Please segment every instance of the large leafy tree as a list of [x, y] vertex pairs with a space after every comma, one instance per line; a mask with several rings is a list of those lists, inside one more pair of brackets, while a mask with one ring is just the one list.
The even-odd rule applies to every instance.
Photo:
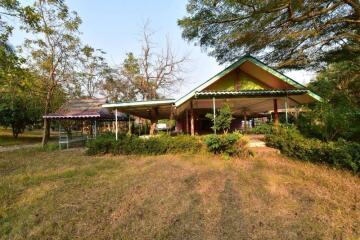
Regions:
[[[31, 33], [31, 38], [26, 40], [24, 49], [29, 52], [30, 65], [38, 74], [42, 82], [41, 88], [44, 92], [44, 106], [43, 113], [47, 114], [52, 110], [56, 94], [65, 91], [69, 91], [74, 86], [75, 64], [78, 58], [80, 47], [79, 32], [78, 30], [81, 20], [76, 12], [71, 12], [63, 1], [51, 0], [39, 0], [34, 3], [33, 7], [35, 12], [39, 17], [39, 21], [36, 26], [27, 25], [25, 29]], [[50, 124], [48, 119], [44, 119], [44, 124], [43, 145], [47, 144], [50, 134]]]
[[326, 140], [334, 140], [342, 138], [359, 141], [360, 137], [360, 57], [347, 61], [343, 61], [331, 64], [317, 75], [316, 79], [310, 82], [308, 87], [323, 97], [323, 101], [316, 104], [312, 110], [302, 115], [298, 122], [300, 129], [306, 134]]
[[[21, 67], [25, 60], [19, 57], [18, 57], [10, 46], [0, 46], [0, 125], [11, 127], [13, 132], [13, 136], [16, 137], [24, 131], [25, 127], [35, 123], [40, 117], [41, 101], [34, 93], [32, 90], [36, 87], [38, 81], [34, 73], [33, 73], [28, 69]], [[34, 94], [29, 94], [30, 91]]]
[[38, 98], [35, 98], [31, 96], [27, 95], [23, 92], [21, 94], [17, 94], [14, 98], [14, 95], [10, 94], [5, 94], [0, 96], [0, 125], [7, 126], [12, 128], [13, 135], [16, 139], [19, 134], [23, 133], [26, 127], [31, 125], [37, 122], [41, 113], [41, 109], [39, 103], [41, 103]]
[[139, 82], [139, 78], [141, 78], [140, 71], [139, 60], [135, 57], [133, 53], [127, 53], [127, 54], [125, 59], [121, 65], [120, 70], [112, 68], [108, 68], [107, 74], [105, 75], [106, 79], [103, 85], [103, 90], [105, 95], [112, 101], [117, 101], [121, 100], [123, 101], [136, 100], [139, 92], [135, 83]]
[[226, 0], [222, 1], [214, 0], [189, 0], [187, 7], [187, 16], [177, 22], [183, 29], [183, 37], [188, 40], [195, 41], [202, 47], [210, 51], [210, 55], [214, 56], [221, 63], [230, 62], [246, 53], [255, 55], [279, 68], [301, 68], [322, 66], [318, 63], [338, 61], [351, 58], [360, 54], [360, 4], [358, 0], [321, 0], [317, 1], [283, 0], [266, 1], [262, 0]]

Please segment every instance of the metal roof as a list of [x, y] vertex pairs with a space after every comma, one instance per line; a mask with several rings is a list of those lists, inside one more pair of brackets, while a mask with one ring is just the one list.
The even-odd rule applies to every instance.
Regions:
[[299, 95], [308, 93], [308, 90], [304, 89], [292, 89], [290, 90], [252, 90], [232, 91], [209, 91], [195, 92], [195, 98], [202, 97], [237, 97], [241, 96], [248, 97], [269, 96], [280, 96], [295, 95]]
[[[187, 101], [195, 95], [195, 93], [202, 91], [209, 86], [218, 80], [238, 67], [247, 61], [248, 61], [256, 65], [277, 77], [281, 80], [296, 88], [301, 89], [305, 89], [305, 86], [288, 77], [272, 68], [268, 66], [264, 63], [257, 59], [249, 55], [245, 55], [225, 69], [197, 87], [185, 95], [176, 100], [175, 105], [177, 107], [181, 105]], [[307, 94], [316, 100], [321, 101], [321, 97], [310, 91], [308, 91]]]
[[140, 101], [126, 102], [112, 103], [104, 104], [103, 107], [108, 108], [117, 108], [136, 107], [156, 106], [167, 105], [171, 105], [175, 103], [175, 100], [173, 99], [159, 99], [161, 100], [156, 100]]
[[[52, 119], [99, 119], [106, 120], [106, 119], [110, 120], [114, 119], [114, 114], [110, 111], [102, 106], [104, 104], [107, 102], [106, 98], [85, 98], [81, 99], [73, 99], [68, 101], [55, 112], [43, 116], [43, 118]], [[127, 115], [123, 113], [120, 113], [120, 120], [124, 120], [127, 119]]]

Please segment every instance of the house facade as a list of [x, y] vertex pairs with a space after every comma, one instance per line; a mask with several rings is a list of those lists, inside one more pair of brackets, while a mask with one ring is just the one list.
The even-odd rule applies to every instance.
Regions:
[[115, 112], [122, 112], [143, 118], [151, 120], [152, 126], [150, 133], [151, 135], [154, 131], [156, 123], [159, 119], [174, 119], [176, 123], [175, 131], [181, 133], [187, 133], [192, 135], [204, 133], [211, 131], [211, 120], [204, 117], [208, 113], [216, 113], [216, 109], [220, 108], [225, 104], [229, 105], [232, 111], [234, 118], [232, 125], [232, 129], [245, 128], [250, 124], [254, 125], [256, 121], [265, 121], [268, 117], [270, 112], [272, 112], [271, 117], [274, 123], [278, 125], [279, 119], [279, 108], [284, 112], [287, 120], [288, 109], [305, 105], [322, 100], [319, 96], [310, 91], [306, 87], [268, 66], [252, 56], [244, 56], [234, 63], [219, 73], [178, 99], [167, 99], [144, 101], [112, 103], [103, 105], [103, 107], [115, 110]]

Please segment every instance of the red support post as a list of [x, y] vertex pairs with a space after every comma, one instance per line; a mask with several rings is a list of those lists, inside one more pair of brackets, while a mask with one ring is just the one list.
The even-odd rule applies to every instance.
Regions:
[[274, 108], [274, 125], [277, 126], [278, 126], [279, 122], [279, 116], [278, 112], [277, 99], [275, 99], [273, 100]]

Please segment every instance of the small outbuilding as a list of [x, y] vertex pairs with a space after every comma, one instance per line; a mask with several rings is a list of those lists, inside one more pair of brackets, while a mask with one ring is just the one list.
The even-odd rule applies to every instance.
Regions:
[[[114, 125], [115, 115], [112, 110], [103, 107], [103, 105], [107, 103], [107, 98], [81, 98], [77, 99], [72, 99], [68, 101], [55, 112], [42, 116], [45, 118], [59, 122], [59, 149], [63, 145], [69, 146], [70, 143], [81, 142], [88, 140], [86, 139], [96, 138], [97, 134], [105, 131], [112, 132], [119, 127]], [[116, 117], [119, 122], [126, 122], [130, 119], [127, 114], [118, 112]]]

